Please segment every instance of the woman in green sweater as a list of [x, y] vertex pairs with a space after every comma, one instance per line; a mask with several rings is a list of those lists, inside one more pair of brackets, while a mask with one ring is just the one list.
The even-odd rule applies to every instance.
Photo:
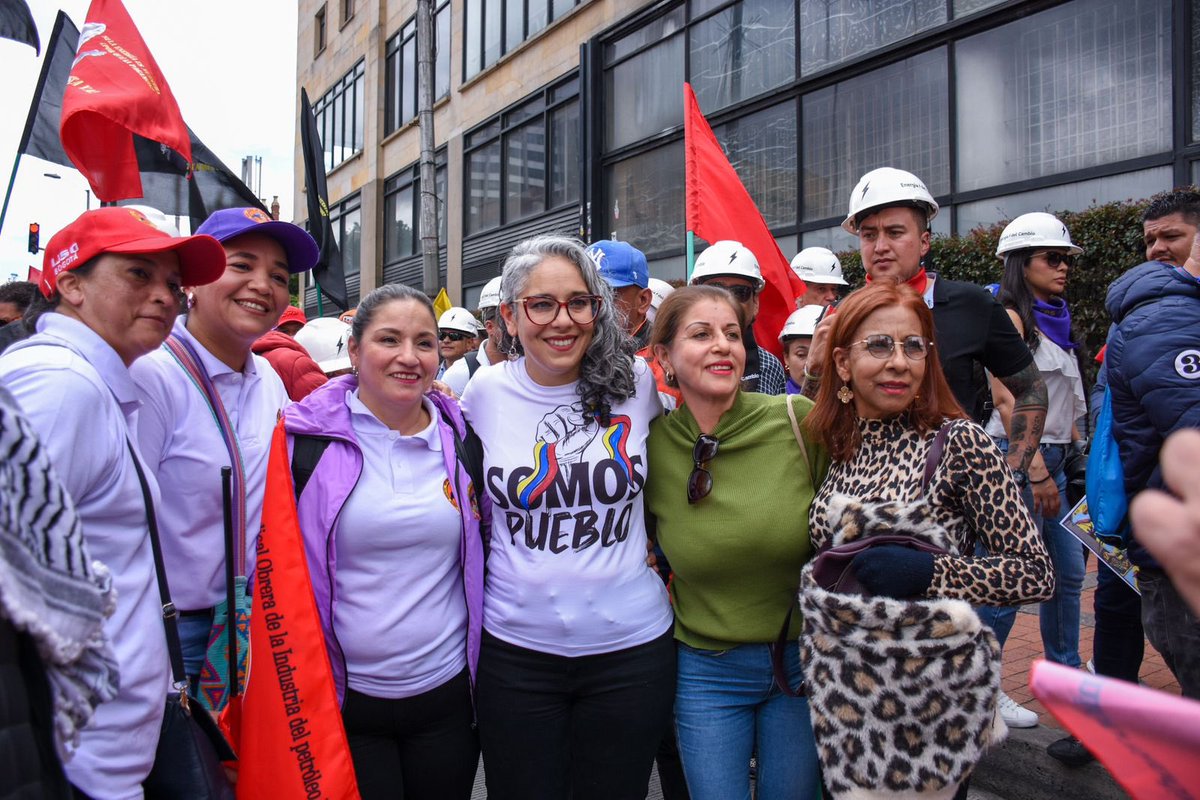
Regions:
[[[679, 387], [684, 403], [679, 410], [651, 424], [648, 451], [647, 506], [657, 522], [657, 539], [674, 570], [671, 585], [678, 649], [678, 679], [675, 709], [680, 754], [692, 800], [750, 800], [748, 760], [758, 753], [757, 796], [760, 800], [817, 797], [819, 781], [807, 699], [787, 695], [774, 677], [771, 649], [789, 612], [795, 610], [798, 576], [811, 554], [807, 524], [809, 507], [829, 461], [815, 440], [799, 446], [789, 410], [801, 421], [812, 405], [800, 396], [773, 396], [739, 391], [746, 356], [741, 334], [746, 322], [741, 305], [724, 289], [694, 285], [674, 291], [659, 308], [651, 344], [668, 384]], [[788, 684], [798, 687], [802, 676], [798, 655], [799, 613], [793, 613], [782, 655]]]

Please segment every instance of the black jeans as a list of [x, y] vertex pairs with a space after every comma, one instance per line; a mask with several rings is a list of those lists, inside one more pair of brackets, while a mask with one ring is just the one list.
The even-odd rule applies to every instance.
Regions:
[[1097, 568], [1097, 584], [1094, 596], [1095, 623], [1093, 645], [1093, 664], [1096, 674], [1137, 683], [1144, 652], [1144, 642], [1141, 618], [1141, 600], [1136, 592], [1104, 565]]
[[478, 711], [489, 800], [645, 800], [654, 755], [670, 722], [675, 692], [675, 646], [671, 630], [643, 645], [609, 653], [577, 657], [567, 657], [538, 652], [504, 642], [484, 631], [478, 681]]
[[1177, 591], [1165, 573], [1160, 570], [1142, 568], [1139, 572], [1139, 588], [1141, 592], [1142, 621], [1148, 639], [1159, 652], [1180, 685], [1182, 696], [1200, 701], [1200, 621]]
[[468, 673], [464, 670], [455, 678], [423, 694], [403, 699], [380, 699], [347, 689], [342, 715], [362, 800], [381, 798], [403, 800], [470, 800], [479, 758], [479, 741], [474, 725]]

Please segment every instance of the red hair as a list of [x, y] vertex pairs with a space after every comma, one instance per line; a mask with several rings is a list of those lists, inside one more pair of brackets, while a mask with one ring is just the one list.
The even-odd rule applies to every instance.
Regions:
[[[849, 295], [838, 305], [821, 368], [822, 380], [813, 410], [806, 416], [805, 425], [825, 446], [834, 461], [847, 461], [852, 459], [860, 443], [860, 435], [856, 412], [853, 403], [841, 403], [835, 395], [845, 383], [836, 372], [833, 355], [835, 348], [849, 349], [857, 331], [870, 316], [880, 309], [897, 306], [911, 310], [918, 318], [922, 335], [931, 342], [935, 340], [932, 314], [922, 297], [907, 285], [884, 280], [873, 282]], [[925, 373], [915, 399], [908, 411], [910, 424], [921, 433], [937, 429], [946, 418], [967, 418], [944, 377], [936, 346], [931, 348], [925, 361]]]

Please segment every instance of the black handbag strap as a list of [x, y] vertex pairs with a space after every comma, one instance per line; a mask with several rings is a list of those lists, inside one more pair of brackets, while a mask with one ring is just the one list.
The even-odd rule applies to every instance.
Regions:
[[186, 708], [188, 683], [185, 672], [178, 628], [178, 612], [171, 599], [161, 548], [153, 500], [139, 459], [130, 441], [127, 438], [127, 446], [139, 480], [144, 503], [160, 598], [162, 606], [162, 616], [175, 689], [180, 690], [181, 700]]
[[926, 458], [922, 483], [922, 495], [925, 493], [941, 461], [945, 446], [953, 421], [948, 419], [940, 427], [932, 442]]

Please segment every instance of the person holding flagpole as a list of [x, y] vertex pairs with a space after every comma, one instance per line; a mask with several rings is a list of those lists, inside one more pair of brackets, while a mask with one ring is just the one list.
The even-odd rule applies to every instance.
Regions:
[[136, 432], [142, 454], [165, 487], [160, 522], [166, 571], [180, 615], [180, 632], [185, 671], [203, 703], [217, 711], [225, 704], [226, 663], [211, 663], [202, 682], [215, 608], [228, 599], [222, 467], [232, 468], [231, 496], [236, 577], [246, 577], [245, 558], [252, 564], [262, 505], [270, 436], [278, 415], [289, 402], [284, 384], [265, 359], [251, 352], [253, 343], [277, 324], [288, 303], [290, 274], [309, 270], [317, 260], [317, 245], [301, 227], [272, 219], [256, 207], [215, 211], [198, 229], [223, 243], [226, 266], [218, 280], [208, 285], [189, 287], [190, 309], [176, 323], [166, 345], [136, 363], [131, 370], [142, 407]]
[[[225, 256], [218, 242], [209, 236], [175, 237], [159, 229], [138, 209], [108, 207], [86, 212], [51, 238], [45, 253], [39, 296], [28, 313], [37, 333], [9, 348], [0, 359], [0, 377], [30, 420], [76, 508], [91, 557], [109, 567], [117, 606], [102, 628], [112, 645], [120, 678], [116, 698], [100, 705], [76, 741], [64, 741], [66, 776], [81, 795], [102, 800], [142, 798], [141, 785], [153, 766], [171, 679], [163, 617], [150, 540], [148, 516], [161, 497], [154, 470], [143, 469], [131, 441], [141, 410], [130, 365], [162, 344], [181, 308], [182, 285], [205, 286], [220, 277]], [[103, 664], [93, 664], [90, 683], [102, 691]]]
[[671, 610], [663, 583], [648, 565], [643, 499], [649, 423], [662, 412], [651, 371], [633, 352], [633, 340], [621, 329], [608, 285], [580, 241], [558, 236], [539, 236], [517, 244], [506, 260], [501, 279], [499, 312], [519, 357], [477, 372], [463, 393], [463, 412], [482, 440], [487, 490], [495, 520], [486, 580], [478, 710], [489, 797], [495, 800], [644, 800], [655, 754], [669, 723], [675, 690], [675, 659]]

